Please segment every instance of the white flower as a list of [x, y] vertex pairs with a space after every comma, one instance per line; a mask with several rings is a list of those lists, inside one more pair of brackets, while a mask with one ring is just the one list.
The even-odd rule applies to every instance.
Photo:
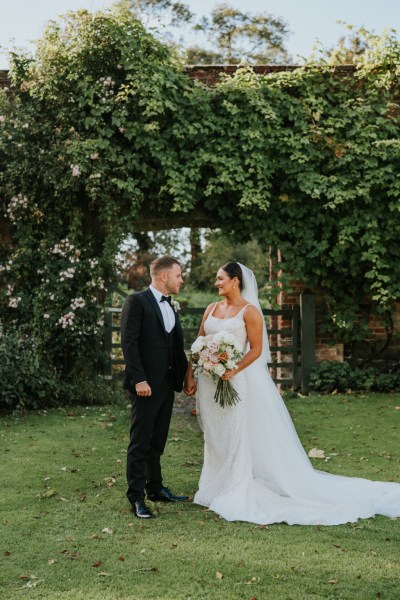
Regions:
[[204, 336], [199, 336], [192, 345], [191, 347], [191, 351], [194, 353], [197, 353], [201, 351], [203, 347], [204, 341]]
[[78, 177], [82, 174], [81, 173], [79, 165], [71, 165], [72, 172], [72, 176], [77, 177]]
[[84, 299], [81, 297], [77, 298], [76, 298], [71, 301], [71, 307], [74, 311], [75, 310], [79, 308], [83, 308], [85, 305], [86, 304]]
[[3, 122], [5, 122], [6, 118], [4, 117], [6, 116], [0, 115], [0, 123]]
[[177, 312], [181, 310], [181, 308], [179, 302], [173, 299], [171, 301], [171, 305], [174, 311]]
[[224, 366], [220, 363], [214, 365], [214, 373], [215, 373], [219, 376], [220, 376], [224, 374], [226, 370]]
[[203, 368], [207, 371], [212, 371], [214, 367], [213, 363], [209, 361], [205, 361], [203, 364]]
[[65, 279], [72, 279], [74, 276], [75, 272], [75, 268], [71, 267], [69, 267], [65, 271], [61, 271], [59, 274], [61, 282], [62, 281]]
[[99, 154], [96, 152], [95, 152], [91, 154], [90, 157], [91, 160], [97, 160], [99, 158]]
[[73, 323], [75, 315], [73, 312], [69, 312], [61, 317], [60, 318], [58, 322], [60, 326], [64, 329], [73, 325]]
[[12, 297], [14, 298], [10, 298], [8, 306], [11, 308], [17, 308], [18, 305], [21, 300], [21, 297]]
[[218, 350], [218, 344], [213, 340], [211, 340], [207, 342], [207, 347], [210, 351], [214, 353], [215, 352]]
[[236, 363], [232, 360], [228, 360], [226, 363], [226, 367], [229, 371], [230, 370], [234, 368]]
[[49, 319], [50, 317], [51, 316], [47, 313], [43, 314], [43, 316], [44, 319]]
[[200, 354], [200, 358], [204, 361], [209, 361], [210, 359], [210, 351], [209, 353], [208, 349], [203, 349]]
[[15, 222], [17, 217], [15, 214], [28, 208], [28, 200], [26, 196], [23, 196], [21, 193], [16, 196], [12, 197], [9, 203], [6, 214], [12, 222]]

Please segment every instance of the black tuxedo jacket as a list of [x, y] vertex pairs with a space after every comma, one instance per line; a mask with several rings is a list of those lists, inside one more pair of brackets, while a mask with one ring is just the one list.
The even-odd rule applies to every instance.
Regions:
[[[126, 365], [124, 387], [131, 392], [135, 392], [135, 384], [144, 381], [148, 382], [153, 392], [157, 392], [164, 382], [169, 367], [168, 338], [160, 308], [156, 299], [151, 289], [145, 291], [132, 294], [125, 300], [121, 316], [121, 343]], [[173, 368], [172, 372], [175, 391], [181, 392], [188, 363], [184, 350], [183, 332], [177, 312], [174, 312], [176, 321], [174, 335]]]

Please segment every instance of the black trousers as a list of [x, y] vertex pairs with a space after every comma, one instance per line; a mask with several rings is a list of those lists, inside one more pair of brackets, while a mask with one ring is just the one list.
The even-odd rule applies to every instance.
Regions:
[[166, 444], [170, 423], [174, 398], [173, 377], [168, 373], [160, 389], [149, 397], [138, 396], [134, 393], [130, 393], [132, 408], [130, 439], [127, 454], [127, 480], [128, 486], [127, 497], [131, 503], [144, 498], [144, 490], [149, 494], [156, 494], [163, 486], [160, 460]]

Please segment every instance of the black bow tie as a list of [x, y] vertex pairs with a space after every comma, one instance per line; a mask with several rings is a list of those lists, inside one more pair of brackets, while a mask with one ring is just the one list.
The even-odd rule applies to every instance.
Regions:
[[166, 296], [162, 295], [160, 302], [165, 302], [163, 301], [169, 302], [167, 303], [171, 306], [172, 299], [171, 296]]

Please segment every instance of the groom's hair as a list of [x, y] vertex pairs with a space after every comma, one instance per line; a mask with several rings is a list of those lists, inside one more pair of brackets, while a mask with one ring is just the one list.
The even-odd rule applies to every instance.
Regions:
[[239, 287], [241, 291], [243, 288], [243, 277], [242, 270], [240, 266], [237, 262], [228, 262], [224, 266], [220, 267], [226, 272], [228, 276], [232, 279], [235, 277], [237, 277], [239, 281]]
[[172, 268], [174, 264], [180, 265], [179, 261], [172, 257], [167, 256], [163, 256], [156, 259], [151, 263], [150, 268], [150, 273], [152, 277], [157, 275], [163, 271], [168, 270]]

